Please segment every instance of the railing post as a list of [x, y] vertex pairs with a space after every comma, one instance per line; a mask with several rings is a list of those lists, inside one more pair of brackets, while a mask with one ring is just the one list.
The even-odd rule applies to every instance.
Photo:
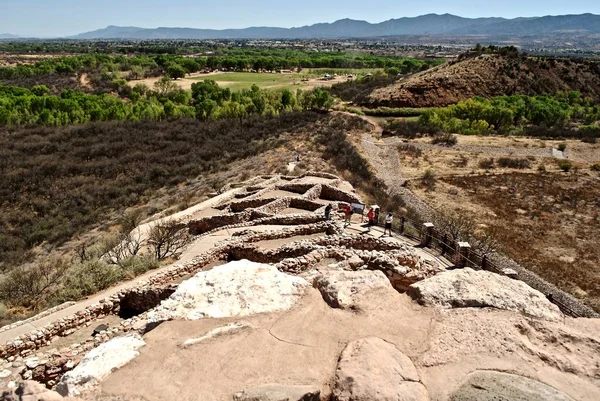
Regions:
[[446, 253], [447, 249], [447, 244], [446, 246], [447, 240], [447, 236], [448, 235], [444, 234], [442, 239], [441, 248], [441, 256], [442, 256]]
[[488, 265], [487, 256], [488, 255], [484, 255], [481, 260], [481, 269], [483, 270], [487, 270]]
[[405, 217], [403, 216], [401, 216], [400, 225], [399, 231], [401, 235], [404, 233], [405, 219]]
[[458, 242], [458, 251], [457, 264], [456, 262], [457, 267], [465, 267], [468, 265], [468, 261], [470, 256], [471, 248], [470, 244], [467, 242]]
[[423, 226], [420, 245], [423, 247], [426, 247], [430, 245], [432, 237], [433, 232], [434, 224], [429, 222], [425, 222]]

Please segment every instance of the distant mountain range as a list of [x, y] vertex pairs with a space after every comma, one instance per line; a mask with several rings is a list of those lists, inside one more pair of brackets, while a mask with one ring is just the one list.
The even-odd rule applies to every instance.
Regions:
[[8, 33], [3, 33], [5, 34], [0, 34], [0, 39], [14, 39], [19, 38], [19, 36], [10, 34]]
[[321, 23], [296, 28], [254, 27], [242, 29], [227, 29], [223, 30], [184, 28], [171, 28], [163, 27], [152, 29], [133, 27], [108, 26], [107, 28], [80, 34], [70, 37], [76, 39], [246, 39], [300, 39], [323, 38], [359, 38], [410, 35], [449, 35], [460, 36], [475, 35], [498, 36], [536, 36], [554, 34], [600, 34], [600, 15], [588, 14], [507, 19], [501, 18], [465, 18], [449, 14], [428, 14], [424, 16], [399, 18], [372, 24], [365, 21], [344, 19], [331, 23]]

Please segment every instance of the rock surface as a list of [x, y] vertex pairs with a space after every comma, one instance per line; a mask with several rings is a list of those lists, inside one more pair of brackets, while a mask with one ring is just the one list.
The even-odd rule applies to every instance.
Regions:
[[411, 285], [408, 291], [409, 295], [420, 303], [426, 305], [434, 305], [446, 308], [477, 307], [490, 307], [519, 312], [525, 315], [553, 321], [559, 320], [563, 317], [558, 307], [547, 300], [543, 294], [520, 281], [514, 280], [500, 275], [485, 271], [476, 271], [469, 268], [448, 271]]
[[320, 390], [311, 386], [293, 386], [271, 385], [262, 386], [251, 388], [234, 394], [233, 399], [235, 401], [320, 401]]
[[115, 338], [88, 352], [77, 367], [64, 375], [57, 386], [57, 390], [61, 395], [68, 396], [77, 396], [83, 391], [96, 385], [108, 376], [113, 371], [125, 365], [139, 355], [138, 349], [146, 344], [138, 333], [116, 338]]
[[347, 309], [356, 307], [356, 298], [361, 294], [378, 289], [391, 288], [390, 282], [383, 272], [379, 271], [361, 270], [363, 271], [329, 271], [315, 278], [315, 286], [321, 293], [325, 301], [331, 306], [335, 308]]
[[377, 337], [371, 337], [358, 340], [349, 343], [341, 354], [336, 373], [336, 381], [332, 399], [339, 401], [410, 401], [414, 400], [424, 401], [429, 399], [426, 388], [419, 381], [419, 377], [415, 367], [410, 359], [393, 345]]
[[175, 293], [153, 310], [148, 313], [148, 323], [157, 322], [174, 319], [196, 320], [208, 317], [220, 318], [238, 316], [246, 316], [289, 309], [293, 305], [301, 298], [309, 284], [306, 280], [280, 272], [274, 266], [242, 260], [218, 266], [207, 272], [201, 272], [180, 284]]
[[218, 336], [225, 335], [229, 334], [229, 335], [237, 333], [246, 328], [250, 328], [249, 324], [242, 322], [236, 322], [228, 325], [211, 330], [203, 335], [199, 337], [186, 340], [182, 345], [183, 348], [185, 348], [202, 342]]
[[466, 381], [450, 397], [450, 401], [574, 401], [571, 397], [543, 383], [521, 376], [494, 371], [476, 371], [467, 376]]
[[[0, 397], [0, 400], [5, 401], [62, 401], [63, 397], [55, 391], [48, 390], [44, 385], [34, 381], [26, 381], [21, 383], [15, 388], [11, 390], [4, 391]], [[71, 398], [72, 401], [76, 400]]]

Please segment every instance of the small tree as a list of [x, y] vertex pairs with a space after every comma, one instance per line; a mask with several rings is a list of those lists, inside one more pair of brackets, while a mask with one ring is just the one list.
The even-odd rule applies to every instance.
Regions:
[[153, 248], [156, 259], [162, 260], [168, 257], [178, 257], [184, 249], [191, 241], [191, 236], [181, 225], [174, 221], [167, 221], [165, 222], [158, 222], [151, 227], [148, 238], [148, 244]]
[[172, 64], [168, 66], [167, 70], [167, 74], [172, 78], [176, 80], [180, 78], [184, 78], [186, 73], [186, 71], [181, 65], [177, 64]]

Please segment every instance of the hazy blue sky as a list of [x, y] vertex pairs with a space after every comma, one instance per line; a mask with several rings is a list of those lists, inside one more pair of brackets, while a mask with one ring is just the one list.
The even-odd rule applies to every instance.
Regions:
[[251, 26], [272, 26], [287, 27], [307, 25], [319, 22], [332, 22], [343, 17], [378, 22], [388, 19], [432, 13], [448, 13], [468, 17], [495, 16], [508, 17], [590, 13], [600, 14], [600, 0], [490, 0], [486, 1], [448, 0], [411, 1], [389, 0], [237, 0], [52, 0], [0, 0], [0, 33], [10, 33], [19, 35], [64, 36], [102, 28], [108, 25], [135, 26], [152, 28], [160, 26], [171, 26], [202, 28], [241, 28]]

